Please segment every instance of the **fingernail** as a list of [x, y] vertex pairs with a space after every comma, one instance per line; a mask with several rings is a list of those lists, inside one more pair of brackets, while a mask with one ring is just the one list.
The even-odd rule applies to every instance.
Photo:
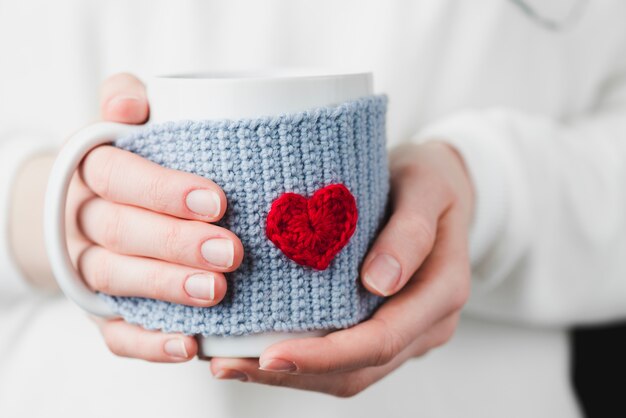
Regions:
[[121, 104], [132, 104], [128, 102], [138, 102], [142, 100], [139, 96], [125, 95], [119, 95], [111, 98], [106, 105], [109, 109], [113, 109]]
[[371, 287], [384, 296], [391, 294], [396, 287], [400, 279], [401, 273], [401, 265], [395, 258], [387, 254], [378, 254], [370, 263], [364, 275], [364, 281]]
[[295, 363], [290, 361], [278, 358], [270, 358], [272, 359], [263, 360], [260, 364], [259, 370], [262, 370], [276, 372], [294, 372], [298, 369]]
[[187, 194], [186, 199], [186, 204], [189, 210], [200, 215], [214, 217], [218, 216], [220, 212], [220, 204], [221, 204], [219, 195], [213, 191], [202, 189], [194, 190]]
[[125, 120], [132, 120], [138, 122], [143, 121], [147, 116], [147, 106], [146, 99], [138, 96], [126, 95], [117, 95], [119, 96], [112, 97], [105, 106], [105, 111], [110, 117], [117, 118], [121, 118]]
[[171, 339], [166, 341], [164, 345], [164, 350], [167, 355], [177, 358], [182, 358], [187, 359], [189, 356], [187, 351], [183, 339]]
[[213, 275], [209, 274], [196, 274], [187, 278], [184, 284], [184, 288], [186, 292], [190, 297], [209, 301], [215, 299], [215, 280]]
[[247, 381], [248, 379], [247, 375], [242, 372], [236, 370], [228, 369], [225, 369], [221, 370], [215, 374], [215, 378], [223, 380], [234, 380], [234, 379], [242, 381]]
[[215, 266], [224, 267], [228, 267], [232, 266], [234, 257], [234, 246], [232, 240], [221, 238], [214, 238], [204, 242], [201, 247], [201, 252], [204, 259]]

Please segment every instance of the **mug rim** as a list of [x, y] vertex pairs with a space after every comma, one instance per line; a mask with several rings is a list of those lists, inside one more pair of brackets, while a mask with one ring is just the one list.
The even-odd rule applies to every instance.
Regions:
[[372, 79], [373, 75], [373, 71], [358, 71], [334, 70], [329, 68], [303, 67], [282, 67], [278, 68], [271, 68], [248, 70], [211, 70], [196, 72], [188, 72], [157, 74], [148, 77], [152, 80], [157, 80], [161, 82], [235, 82], [239, 83], [244, 82], [263, 82], [297, 80], [297, 81], [310, 80], [320, 81], [329, 80], [339, 80], [349, 78], [357, 78]]
[[257, 70], [175, 73], [152, 77], [146, 80], [147, 92], [151, 106], [149, 123], [188, 119], [245, 119], [299, 112], [313, 108], [334, 105], [368, 95], [373, 93], [373, 72], [348, 72], [319, 67], [278, 67], [267, 69]]

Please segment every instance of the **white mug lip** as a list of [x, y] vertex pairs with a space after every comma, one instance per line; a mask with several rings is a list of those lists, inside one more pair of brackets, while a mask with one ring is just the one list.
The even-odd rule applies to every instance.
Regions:
[[151, 81], [180, 83], [191, 82], [195, 83], [202, 82], [222, 83], [227, 82], [264, 82], [298, 80], [296, 81], [311, 80], [319, 81], [328, 80], [339, 80], [349, 78], [358, 78], [371, 79], [374, 74], [370, 71], [342, 70], [329, 68], [308, 67], [283, 67], [279, 68], [246, 70], [219, 70], [156, 74], [149, 77]]
[[245, 119], [276, 116], [282, 114], [300, 112], [319, 107], [330, 106], [369, 95], [373, 93], [373, 72], [355, 71], [316, 67], [275, 67], [277, 68], [246, 70], [226, 70], [155, 75], [146, 79], [148, 97], [150, 102], [150, 123], [157, 123], [180, 120], [235, 119]]

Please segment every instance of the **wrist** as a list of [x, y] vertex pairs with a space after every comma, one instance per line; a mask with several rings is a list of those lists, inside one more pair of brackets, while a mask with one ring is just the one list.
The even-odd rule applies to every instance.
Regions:
[[475, 193], [474, 186], [465, 161], [462, 155], [454, 145], [442, 140], [434, 140], [430, 143], [441, 146], [451, 161], [451, 165], [455, 167], [452, 182], [452, 186], [454, 190], [454, 195], [457, 203], [465, 214], [468, 226], [474, 215], [474, 207]]
[[45, 249], [43, 233], [43, 212], [45, 191], [49, 173], [55, 157], [50, 154], [40, 154], [29, 159], [21, 166], [14, 180], [9, 217], [10, 226], [9, 233], [9, 243], [14, 260], [21, 272], [28, 281], [36, 287], [52, 289], [56, 287], [56, 283], [52, 274]]

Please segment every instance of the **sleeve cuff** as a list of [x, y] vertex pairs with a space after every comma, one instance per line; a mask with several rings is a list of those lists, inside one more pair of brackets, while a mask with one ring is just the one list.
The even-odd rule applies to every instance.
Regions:
[[44, 145], [47, 142], [37, 137], [20, 137], [9, 140], [0, 140], [0, 305], [13, 301], [30, 293], [33, 289], [24, 278], [12, 256], [10, 244], [10, 213], [14, 180], [22, 164], [32, 156], [51, 149]]

